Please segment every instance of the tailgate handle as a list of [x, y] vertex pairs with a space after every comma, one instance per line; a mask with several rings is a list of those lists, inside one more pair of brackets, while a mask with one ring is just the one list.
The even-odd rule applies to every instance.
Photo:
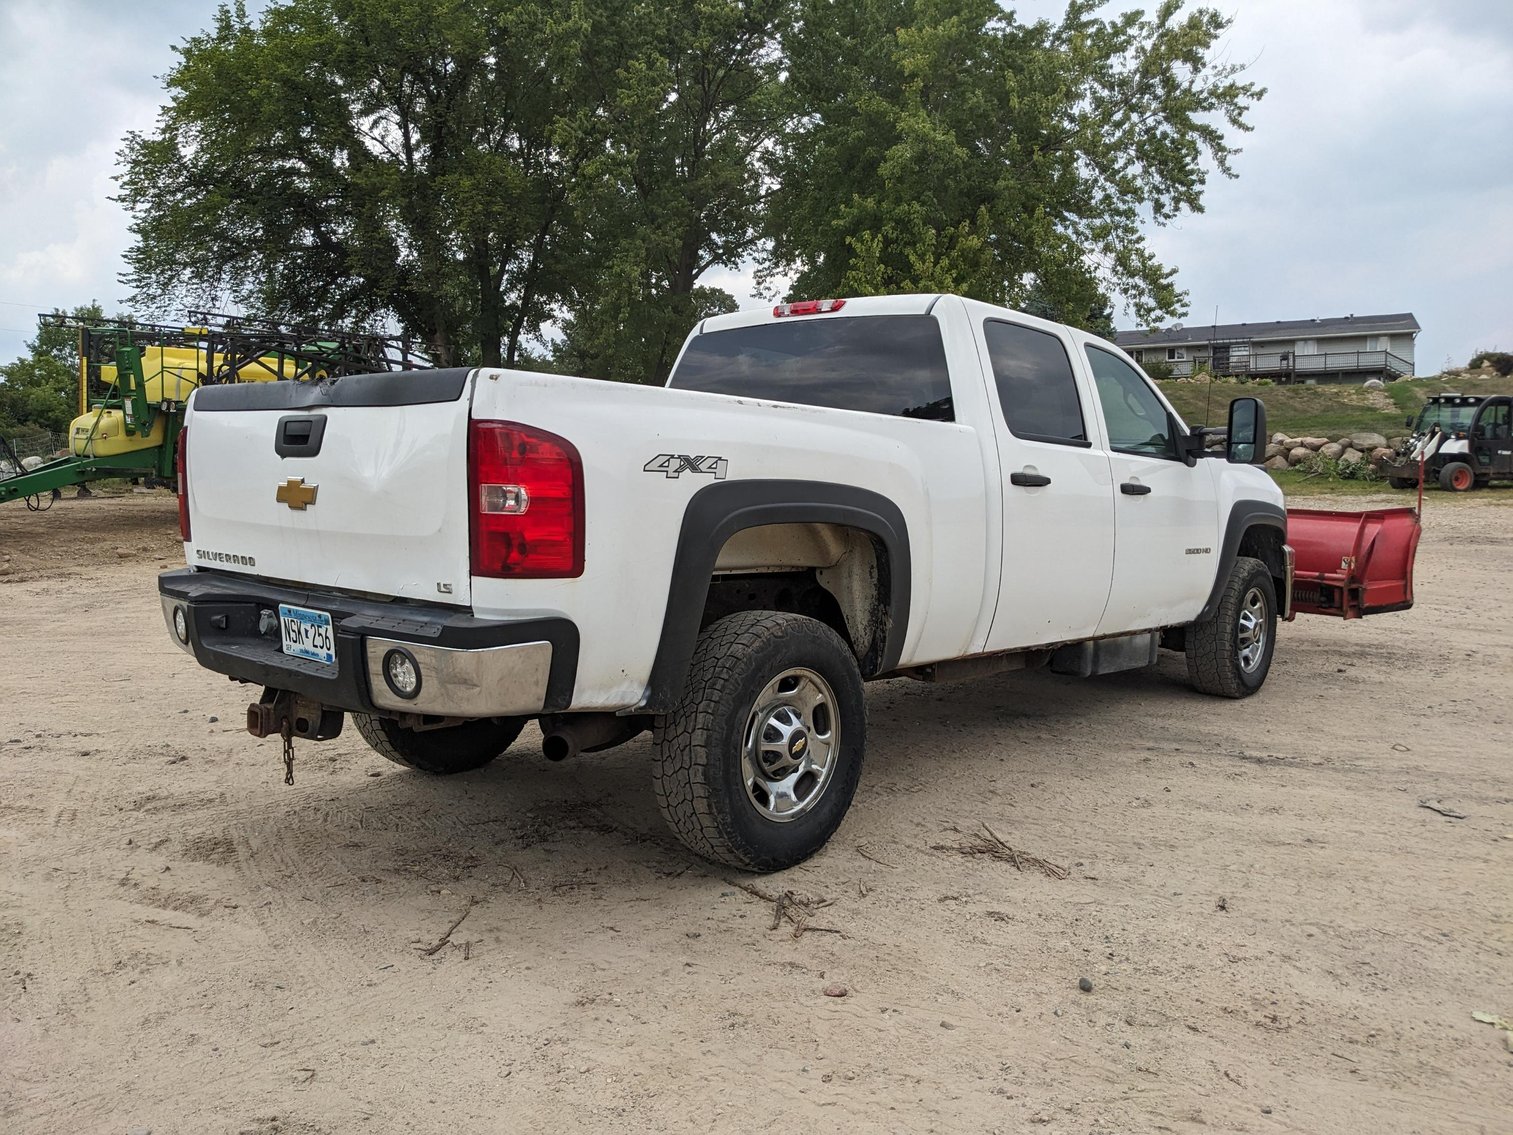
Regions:
[[285, 415], [278, 420], [275, 435], [275, 449], [280, 458], [297, 457], [314, 457], [320, 452], [326, 420], [326, 415]]

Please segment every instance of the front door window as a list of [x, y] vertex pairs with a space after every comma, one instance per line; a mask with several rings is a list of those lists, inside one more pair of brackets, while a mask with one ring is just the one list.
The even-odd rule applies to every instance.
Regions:
[[1087, 351], [1102, 406], [1111, 448], [1117, 452], [1176, 458], [1176, 449], [1169, 416], [1164, 406], [1144, 378], [1130, 365], [1111, 353], [1096, 347], [1089, 347]]

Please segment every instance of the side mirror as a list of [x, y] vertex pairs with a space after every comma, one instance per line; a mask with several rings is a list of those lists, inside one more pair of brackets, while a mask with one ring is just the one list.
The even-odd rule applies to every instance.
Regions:
[[1226, 457], [1229, 462], [1243, 464], [1258, 464], [1263, 461], [1266, 442], [1266, 418], [1264, 406], [1259, 400], [1252, 397], [1242, 397], [1234, 400], [1230, 405]]

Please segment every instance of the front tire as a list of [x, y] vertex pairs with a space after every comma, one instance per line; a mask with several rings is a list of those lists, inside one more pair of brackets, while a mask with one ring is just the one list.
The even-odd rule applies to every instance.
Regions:
[[393, 762], [435, 775], [449, 775], [481, 768], [503, 753], [518, 737], [526, 722], [524, 718], [480, 719], [441, 729], [419, 731], [402, 726], [394, 719], [378, 715], [353, 712], [351, 717], [360, 735], [373, 750]]
[[831, 628], [813, 619], [786, 612], [742, 612], [712, 623], [698, 638], [683, 696], [674, 710], [655, 719], [653, 785], [660, 812], [676, 836], [696, 854], [718, 863], [753, 871], [777, 871], [804, 861], [820, 849], [839, 826], [854, 795], [863, 763], [866, 721], [861, 676], [850, 648]]
[[1448, 463], [1441, 468], [1439, 475], [1439, 482], [1442, 488], [1448, 491], [1461, 492], [1469, 491], [1475, 485], [1475, 473], [1471, 466], [1463, 462], [1458, 461]]
[[1253, 557], [1238, 557], [1212, 616], [1189, 625], [1187, 632], [1186, 657], [1190, 682], [1199, 692], [1231, 698], [1246, 698], [1259, 690], [1266, 680], [1275, 647], [1277, 608], [1274, 582], [1265, 564]]

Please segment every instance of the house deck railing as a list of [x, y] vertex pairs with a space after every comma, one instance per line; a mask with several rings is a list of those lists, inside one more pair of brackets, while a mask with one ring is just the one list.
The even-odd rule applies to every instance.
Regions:
[[[1413, 373], [1408, 361], [1390, 352], [1379, 351], [1350, 351], [1297, 354], [1290, 352], [1264, 352], [1249, 354], [1231, 353], [1227, 366], [1221, 362], [1211, 367], [1207, 358], [1195, 361], [1203, 369], [1226, 376], [1244, 375], [1287, 378], [1325, 373], [1371, 373], [1395, 378]], [[1174, 377], [1186, 377], [1194, 373], [1195, 360], [1188, 359], [1169, 362]]]

